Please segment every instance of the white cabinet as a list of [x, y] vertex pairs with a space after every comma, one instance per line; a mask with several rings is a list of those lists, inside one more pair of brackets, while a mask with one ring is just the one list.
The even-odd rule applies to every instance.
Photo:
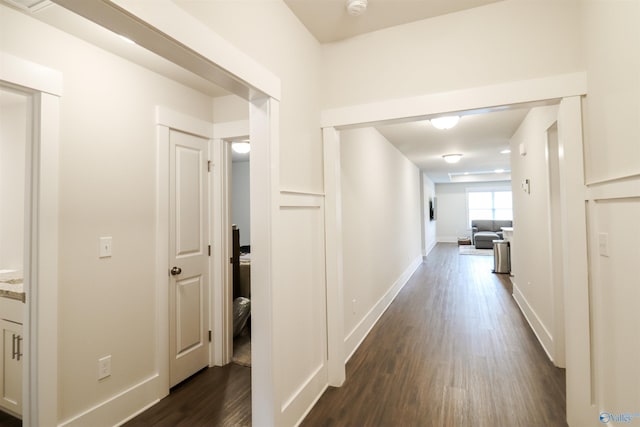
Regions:
[[[20, 416], [22, 412], [22, 385], [23, 351], [24, 347], [22, 319], [21, 312], [16, 316], [10, 316], [15, 313], [12, 301], [4, 298], [0, 298], [1, 317], [0, 324], [0, 410], [4, 410], [16, 416]], [[17, 307], [22, 308], [22, 302], [14, 301], [21, 305]], [[3, 318], [5, 317], [11, 317], [11, 319]]]

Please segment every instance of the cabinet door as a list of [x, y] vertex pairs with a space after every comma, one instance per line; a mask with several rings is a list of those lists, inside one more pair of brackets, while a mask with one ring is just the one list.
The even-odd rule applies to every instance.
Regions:
[[2, 348], [0, 354], [1, 369], [0, 370], [0, 407], [6, 409], [15, 415], [21, 415], [22, 407], [22, 350], [24, 347], [22, 340], [22, 325], [4, 320], [0, 319], [0, 329], [2, 336]]

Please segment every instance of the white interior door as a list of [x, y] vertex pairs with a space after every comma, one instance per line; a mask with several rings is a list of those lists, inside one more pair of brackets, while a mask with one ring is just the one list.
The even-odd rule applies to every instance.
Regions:
[[208, 294], [209, 290], [208, 257], [208, 162], [208, 140], [203, 138], [174, 130], [169, 133], [170, 145], [170, 225], [169, 248], [170, 282], [169, 308], [170, 328], [169, 334], [170, 354], [170, 388], [204, 367], [208, 366]]

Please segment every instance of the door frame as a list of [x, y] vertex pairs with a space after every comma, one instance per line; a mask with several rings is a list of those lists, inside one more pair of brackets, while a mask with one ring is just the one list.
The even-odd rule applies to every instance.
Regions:
[[[210, 149], [213, 137], [213, 124], [184, 114], [163, 106], [156, 106], [156, 127], [157, 131], [156, 152], [156, 264], [156, 314], [158, 330], [158, 335], [156, 360], [160, 386], [165, 396], [169, 393], [169, 367], [170, 363], [169, 332], [169, 292], [170, 278], [168, 273], [170, 268], [169, 260], [170, 256], [169, 233], [170, 226], [169, 215], [169, 203], [170, 181], [169, 177], [170, 159], [170, 129], [190, 134], [208, 140], [207, 147], [207, 160], [211, 161], [211, 154]], [[211, 225], [211, 189], [207, 194], [207, 220]], [[211, 295], [212, 256], [208, 258], [209, 279], [206, 284]], [[211, 317], [212, 307], [208, 299], [206, 303], [209, 304], [209, 317], [206, 324], [211, 325]], [[207, 346], [209, 353], [207, 360], [211, 359], [211, 345]], [[205, 237], [211, 244], [211, 232]], [[208, 179], [211, 186], [212, 173], [208, 173]]]
[[0, 51], [0, 85], [16, 89], [32, 96], [31, 109], [32, 119], [30, 156], [31, 160], [29, 201], [24, 215], [29, 219], [24, 225], [29, 226], [28, 239], [24, 244], [28, 247], [29, 269], [25, 273], [25, 313], [23, 329], [25, 345], [23, 371], [23, 425], [56, 425], [58, 405], [57, 373], [58, 281], [58, 252], [59, 120], [60, 112], [59, 99], [62, 95], [63, 83], [62, 74], [57, 71]]
[[223, 366], [231, 362], [233, 352], [232, 315], [232, 288], [231, 284], [232, 270], [229, 260], [231, 256], [231, 188], [231, 161], [230, 140], [248, 138], [250, 133], [250, 120], [240, 120], [232, 122], [214, 123], [213, 132], [214, 137], [211, 143], [212, 161], [212, 183], [211, 187], [212, 215], [211, 233], [213, 274], [212, 279], [212, 292], [210, 296], [212, 309], [211, 328], [213, 335], [211, 346], [210, 366]]
[[[340, 130], [401, 121], [425, 119], [433, 115], [467, 111], [486, 111], [499, 106], [560, 100], [558, 117], [559, 145], [564, 154], [560, 159], [560, 188], [563, 246], [568, 248], [571, 241], [572, 251], [565, 251], [562, 261], [565, 285], [565, 328], [573, 333], [566, 336], [567, 390], [567, 419], [579, 418], [581, 413], [590, 412], [591, 364], [587, 246], [586, 231], [586, 211], [583, 197], [585, 189], [581, 111], [581, 97], [587, 94], [587, 81], [585, 71], [536, 79], [519, 81], [442, 93], [437, 93], [331, 109], [322, 111], [321, 123], [324, 145], [326, 248], [334, 248], [334, 253], [327, 253], [327, 296], [329, 384], [338, 387], [344, 382], [346, 361], [343, 312], [343, 280], [342, 227], [340, 165]], [[580, 383], [581, 378], [587, 382], [587, 387]]]
[[[279, 195], [279, 101], [281, 97], [281, 81], [276, 75], [172, 2], [132, 2], [128, 0], [115, 0], [96, 2], [79, 2], [75, 0], [52, 0], [57, 4], [111, 31], [129, 37], [141, 46], [248, 101], [250, 113], [250, 135], [252, 142], [252, 160], [250, 170], [251, 200], [252, 270], [252, 296], [256, 306], [252, 311], [252, 417], [265, 426], [277, 425], [281, 409], [277, 401], [278, 394], [274, 369], [273, 293], [274, 241]], [[57, 292], [57, 199], [58, 189], [57, 115], [48, 114], [43, 133], [49, 140], [55, 132], [55, 141], [47, 141], [47, 155], [42, 159], [47, 168], [42, 167], [43, 185], [48, 190], [43, 197], [45, 214], [39, 215], [45, 223], [46, 239], [42, 239], [40, 254], [51, 255], [56, 261], [46, 264], [47, 292], [45, 301], [56, 303], [46, 308], [38, 307], [38, 312], [45, 310], [37, 319], [45, 330], [50, 332], [39, 337], [40, 354], [48, 356], [38, 361], [38, 376], [43, 379], [35, 389], [40, 403], [33, 413], [41, 415], [39, 425], [57, 425], [57, 377]], [[95, 408], [111, 412], [116, 417], [123, 412], [112, 399], [108, 407], [100, 406]], [[62, 75], [57, 73], [58, 89], [45, 90], [46, 94], [61, 95]], [[30, 77], [43, 79], [48, 73], [28, 73]], [[160, 333], [156, 338], [158, 348], [165, 344]], [[167, 16], [172, 17], [186, 24], [176, 26]], [[156, 369], [165, 369], [158, 360]], [[163, 397], [163, 391], [159, 390], [155, 397]], [[54, 103], [47, 100], [45, 110]], [[160, 371], [153, 373], [152, 378], [160, 375]], [[21, 81], [20, 73], [13, 73]]]

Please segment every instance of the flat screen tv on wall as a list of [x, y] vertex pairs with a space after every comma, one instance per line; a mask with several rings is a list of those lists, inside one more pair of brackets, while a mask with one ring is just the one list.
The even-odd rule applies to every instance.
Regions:
[[431, 198], [429, 201], [429, 210], [430, 220], [433, 221], [436, 219], [436, 202], [435, 198]]

